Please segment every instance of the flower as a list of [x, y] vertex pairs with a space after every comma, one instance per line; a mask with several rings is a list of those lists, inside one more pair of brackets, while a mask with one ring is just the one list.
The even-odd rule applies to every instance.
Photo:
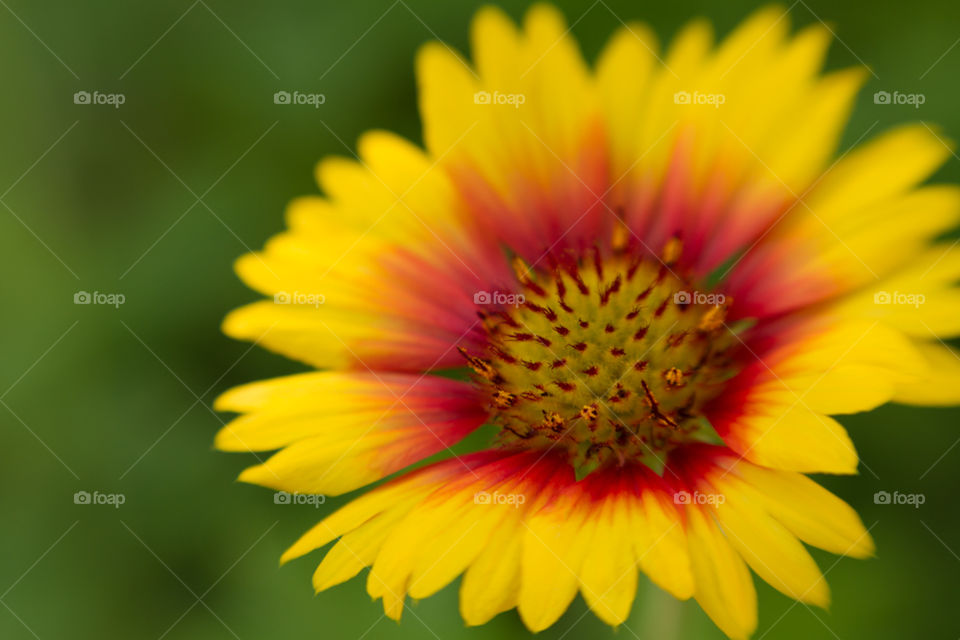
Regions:
[[[340, 495], [397, 474], [318, 523], [283, 555], [284, 562], [334, 542], [313, 576], [318, 592], [370, 568], [366, 588], [398, 620], [408, 597], [426, 598], [461, 575], [460, 610], [467, 624], [478, 625], [515, 606], [528, 629], [539, 632], [556, 621], [579, 591], [595, 614], [613, 626], [625, 621], [635, 595], [639, 570], [678, 599], [694, 598], [727, 636], [744, 639], [756, 629], [756, 595], [749, 569], [783, 593], [804, 603], [827, 606], [829, 587], [802, 543], [855, 558], [871, 556], [874, 543], [853, 509], [803, 474], [856, 474], [859, 459], [845, 429], [831, 415], [866, 411], [889, 401], [931, 406], [960, 403], [960, 360], [940, 339], [960, 334], [960, 255], [935, 238], [960, 218], [960, 190], [954, 186], [918, 186], [949, 156], [949, 146], [926, 124], [896, 128], [831, 159], [864, 73], [860, 68], [821, 74], [829, 30], [816, 24], [790, 36], [782, 8], [760, 10], [714, 48], [707, 23], [690, 23], [661, 57], [653, 34], [643, 25], [628, 25], [615, 35], [590, 70], [556, 10], [536, 5], [519, 30], [499, 9], [481, 9], [472, 25], [473, 68], [445, 45], [428, 43], [416, 58], [426, 151], [388, 132], [371, 132], [360, 138], [358, 159], [326, 158], [316, 172], [325, 197], [303, 197], [289, 205], [286, 231], [236, 264], [241, 279], [270, 299], [231, 312], [223, 331], [314, 366], [317, 371], [241, 386], [219, 397], [217, 409], [239, 413], [215, 438], [224, 451], [278, 451], [239, 479], [289, 492]], [[486, 423], [496, 433], [487, 448], [463, 454], [451, 449]]]

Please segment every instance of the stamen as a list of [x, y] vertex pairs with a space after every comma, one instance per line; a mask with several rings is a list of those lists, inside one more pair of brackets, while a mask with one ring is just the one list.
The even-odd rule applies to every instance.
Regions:
[[501, 409], [505, 409], [511, 407], [516, 400], [516, 395], [500, 389], [495, 389], [493, 396], [494, 405]]
[[597, 247], [593, 247], [592, 250], [593, 257], [594, 267], [598, 280], [603, 281], [603, 265], [601, 253]]
[[549, 412], [544, 411], [544, 418], [540, 425], [547, 429], [555, 430], [563, 427], [564, 423], [564, 420], [560, 414], [556, 412]]
[[662, 252], [662, 260], [666, 265], [671, 266], [675, 264], [682, 254], [683, 246], [679, 237], [673, 236], [665, 245]]
[[622, 283], [622, 278], [619, 274], [607, 289], [603, 291], [600, 298], [600, 306], [606, 306], [609, 301], [611, 295], [619, 291]]
[[582, 407], [579, 413], [579, 417], [588, 421], [592, 422], [596, 420], [599, 416], [599, 412], [596, 404], [586, 405]]
[[517, 278], [518, 282], [530, 289], [536, 294], [541, 296], [545, 295], [545, 291], [535, 282], [531, 278], [530, 268], [524, 260], [516, 255], [511, 262], [511, 266]]
[[701, 318], [697, 327], [701, 332], [711, 332], [716, 330], [723, 326], [725, 322], [728, 306], [728, 302], [726, 301], [722, 304], [715, 305], [706, 312]]
[[467, 361], [470, 367], [480, 376], [488, 380], [494, 380], [498, 375], [495, 369], [490, 364], [490, 363], [479, 358], [472, 356], [462, 347], [458, 347], [458, 350]]
[[679, 425], [662, 411], [659, 404], [646, 382], [642, 380], [641, 384], [648, 402], [651, 410], [651, 414], [659, 424], [676, 429]]
[[677, 387], [682, 385], [684, 381], [684, 375], [682, 371], [676, 367], [672, 367], [665, 371], [664, 376], [669, 386]]

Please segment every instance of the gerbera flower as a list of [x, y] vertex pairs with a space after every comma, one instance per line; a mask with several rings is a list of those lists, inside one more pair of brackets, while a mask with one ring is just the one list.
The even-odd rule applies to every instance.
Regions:
[[[221, 396], [216, 407], [241, 414], [216, 436], [221, 450], [279, 451], [239, 479], [290, 492], [339, 495], [408, 469], [341, 508], [310, 530], [282, 556], [288, 561], [335, 541], [313, 576], [317, 591], [343, 582], [370, 566], [366, 589], [398, 620], [408, 597], [426, 598], [461, 575], [460, 610], [467, 624], [478, 625], [515, 606], [529, 630], [540, 631], [556, 621], [579, 591], [595, 614], [613, 626], [625, 621], [635, 595], [639, 569], [676, 598], [694, 598], [730, 638], [748, 637], [756, 626], [756, 596], [749, 568], [780, 591], [803, 602], [826, 607], [830, 592], [803, 543], [853, 557], [870, 557], [874, 544], [853, 509], [803, 474], [856, 474], [858, 457], [844, 428], [829, 415], [866, 411], [888, 401], [930, 405], [960, 403], [960, 363], [939, 339], [960, 334], [960, 255], [934, 239], [959, 221], [960, 190], [953, 186], [919, 186], [951, 152], [926, 125], [902, 126], [832, 160], [864, 70], [820, 71], [829, 36], [818, 24], [790, 36], [782, 9], [760, 10], [716, 47], [706, 22], [690, 23], [661, 57], [654, 37], [643, 24], [621, 28], [590, 69], [554, 8], [536, 6], [519, 29], [498, 9], [482, 9], [472, 24], [473, 67], [444, 45], [427, 43], [416, 58], [426, 150], [387, 132], [362, 136], [357, 159], [326, 158], [316, 171], [324, 196], [295, 199], [287, 213], [288, 230], [236, 264], [241, 279], [270, 299], [231, 312], [223, 330], [310, 365], [319, 371], [241, 386]], [[455, 456], [450, 448], [486, 423], [497, 431], [488, 449]], [[408, 470], [437, 453], [442, 460]]]

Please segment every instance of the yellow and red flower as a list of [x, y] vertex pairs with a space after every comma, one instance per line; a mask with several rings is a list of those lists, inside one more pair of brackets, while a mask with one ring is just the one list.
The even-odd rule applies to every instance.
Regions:
[[[756, 627], [756, 595], [749, 569], [791, 598], [826, 607], [830, 591], [803, 543], [856, 558], [872, 555], [873, 542], [854, 511], [803, 473], [855, 474], [859, 460], [847, 432], [831, 415], [865, 411], [889, 401], [929, 405], [960, 404], [960, 360], [940, 339], [960, 335], [960, 256], [935, 238], [960, 220], [960, 188], [920, 185], [951, 152], [927, 125], [902, 126], [832, 160], [864, 70], [820, 72], [830, 33], [818, 24], [791, 36], [781, 8], [758, 11], [716, 47], [706, 22], [692, 22], [660, 58], [655, 38], [644, 25], [627, 25], [614, 36], [591, 71], [554, 8], [536, 6], [519, 29], [498, 9], [481, 9], [472, 27], [473, 67], [441, 43], [426, 44], [416, 59], [426, 150], [385, 131], [362, 136], [357, 159], [324, 159], [316, 171], [324, 195], [296, 199], [287, 210], [287, 230], [236, 263], [240, 278], [270, 299], [235, 310], [223, 330], [313, 366], [319, 371], [241, 386], [222, 395], [216, 407], [241, 414], [217, 435], [218, 448], [278, 452], [240, 479], [291, 492], [339, 495], [408, 469], [322, 520], [283, 555], [286, 561], [334, 542], [313, 577], [319, 591], [370, 569], [366, 588], [398, 620], [407, 597], [426, 598], [461, 575], [461, 614], [473, 626], [514, 607], [533, 632], [554, 624], [579, 591], [595, 614], [613, 626], [625, 621], [635, 595], [638, 569], [678, 599], [694, 597], [727, 636], [747, 638]], [[450, 448], [485, 423], [499, 428], [490, 449], [458, 456]], [[444, 460], [407, 470], [435, 453]]]

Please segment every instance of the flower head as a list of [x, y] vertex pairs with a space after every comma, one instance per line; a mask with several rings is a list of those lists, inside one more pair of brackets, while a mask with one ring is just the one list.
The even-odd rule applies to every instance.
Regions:
[[[949, 155], [949, 147], [927, 125], [902, 126], [834, 158], [838, 138], [864, 74], [860, 68], [820, 74], [829, 32], [817, 25], [790, 36], [783, 9], [760, 10], [715, 47], [707, 23], [694, 22], [660, 55], [654, 36], [642, 24], [621, 28], [589, 69], [555, 9], [537, 5], [519, 29], [497, 9], [482, 9], [472, 24], [473, 67], [443, 44], [427, 44], [416, 59], [426, 151], [385, 131], [362, 136], [357, 159], [324, 159], [316, 171], [325, 196], [296, 199], [287, 210], [288, 230], [236, 264], [243, 281], [272, 299], [237, 309], [225, 320], [224, 331], [315, 366], [319, 371], [241, 386], [220, 397], [218, 409], [240, 413], [215, 440], [225, 450], [278, 451], [240, 479], [292, 492], [338, 495], [406, 470], [325, 518], [284, 554], [287, 561], [334, 542], [313, 576], [318, 591], [370, 569], [366, 589], [398, 620], [408, 597], [427, 598], [462, 574], [460, 609], [467, 624], [481, 624], [514, 606], [533, 632], [552, 625], [579, 591], [596, 615], [614, 626], [626, 620], [634, 598], [639, 570], [678, 599], [694, 597], [727, 636], [747, 638], [756, 627], [756, 597], [749, 569], [790, 597], [824, 607], [830, 599], [826, 581], [802, 543], [858, 558], [871, 555], [874, 543], [851, 508], [803, 474], [855, 474], [859, 459], [845, 430], [831, 415], [865, 411], [889, 401], [931, 405], [960, 403], [960, 361], [939, 339], [960, 334], [960, 257], [933, 239], [959, 221], [960, 190], [953, 186], [919, 186]], [[450, 448], [486, 423], [497, 432], [487, 449], [456, 456]], [[408, 470], [436, 453], [443, 460]], [[898, 304], [904, 294], [923, 304]]]

